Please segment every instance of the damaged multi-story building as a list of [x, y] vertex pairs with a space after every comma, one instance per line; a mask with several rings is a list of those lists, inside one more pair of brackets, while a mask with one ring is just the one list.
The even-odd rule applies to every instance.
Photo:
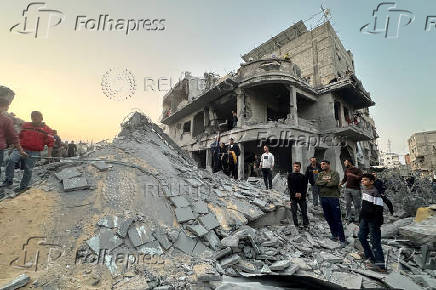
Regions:
[[436, 170], [436, 131], [427, 131], [413, 134], [408, 140], [409, 151], [410, 157], [410, 164], [412, 170], [419, 170], [423, 171], [432, 172]]
[[[201, 167], [210, 168], [212, 163], [212, 156], [210, 145], [220, 131], [221, 142], [228, 142], [232, 136], [241, 149], [238, 165], [239, 178], [247, 177], [247, 164], [254, 154], [261, 154], [263, 144], [269, 144], [276, 159], [275, 171], [287, 172], [291, 167], [292, 162], [299, 161], [306, 164], [311, 156], [330, 160], [333, 167], [342, 174], [343, 170], [343, 159], [350, 158], [363, 167], [377, 165], [378, 151], [375, 141], [377, 137], [375, 125], [367, 109], [375, 104], [355, 74], [354, 62], [352, 53], [344, 48], [329, 21], [309, 31], [301, 20], [241, 57], [244, 61], [236, 72], [222, 77], [209, 73], [205, 74], [204, 78], [193, 77], [188, 72], [163, 98], [163, 113], [161, 122], [167, 126], [166, 130], [173, 140], [195, 158]], [[236, 128], [229, 126], [233, 111], [237, 112], [238, 121]]]

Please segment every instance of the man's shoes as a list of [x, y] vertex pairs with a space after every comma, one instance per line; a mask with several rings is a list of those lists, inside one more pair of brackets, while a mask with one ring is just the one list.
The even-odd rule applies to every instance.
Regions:
[[31, 187], [23, 187], [25, 188], [21, 187], [18, 187], [14, 189], [15, 194], [17, 195], [23, 193], [29, 189]]
[[340, 241], [341, 248], [343, 248], [347, 247], [348, 243], [345, 241], [341, 242]]
[[387, 270], [383, 267], [381, 267], [375, 264], [368, 264], [367, 267], [368, 270], [370, 270], [381, 273], [387, 273]]
[[340, 238], [331, 236], [330, 238], [329, 236], [329, 239], [335, 242], [338, 242], [340, 240], [338, 239]]
[[12, 182], [8, 181], [4, 181], [0, 187], [3, 188], [7, 188], [9, 189], [13, 184]]

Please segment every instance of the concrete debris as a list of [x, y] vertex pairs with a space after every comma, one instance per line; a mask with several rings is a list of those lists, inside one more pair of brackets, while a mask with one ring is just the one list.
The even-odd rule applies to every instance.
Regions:
[[199, 220], [204, 227], [209, 231], [214, 229], [220, 226], [220, 224], [216, 218], [214, 214], [210, 213], [200, 217]]
[[415, 244], [420, 245], [428, 245], [435, 249], [436, 249], [436, 215], [430, 218], [423, 221], [419, 223], [415, 222], [413, 224], [399, 228], [399, 232], [402, 238], [407, 238]]
[[63, 182], [64, 191], [67, 192], [71, 191], [89, 189], [90, 187], [87, 180], [85, 177], [73, 177], [75, 178], [64, 179]]
[[387, 276], [383, 281], [391, 288], [397, 289], [418, 290], [422, 290], [423, 288], [418, 285], [410, 279], [408, 277], [404, 276], [397, 272], [393, 272]]
[[100, 171], [102, 171], [100, 172], [106, 171], [113, 167], [113, 166], [103, 161], [95, 161], [97, 162], [92, 162], [91, 164]]
[[153, 237], [152, 232], [143, 225], [142, 225], [138, 227], [133, 227], [128, 230], [128, 235], [130, 240], [135, 247], [138, 247], [146, 243], [152, 242], [152, 241], [156, 239]]
[[190, 207], [187, 207], [183, 208], [176, 208], [175, 211], [176, 218], [179, 223], [183, 223], [192, 220], [196, 219], [195, 218], [193, 214], [192, 210]]
[[334, 283], [344, 288], [349, 289], [360, 289], [361, 287], [363, 278], [359, 275], [350, 274], [345, 272], [334, 272], [331, 277], [330, 282]]
[[75, 168], [66, 168], [61, 171], [57, 173], [55, 173], [55, 176], [61, 181], [66, 180], [64, 179], [69, 179], [81, 176], [83, 174], [77, 170], [77, 168], [73, 167]]
[[11, 290], [18, 289], [25, 286], [29, 283], [30, 279], [30, 277], [29, 276], [25, 274], [22, 274], [20, 275], [12, 281], [5, 285], [1, 286], [0, 285], [0, 290]]
[[[105, 252], [102, 270], [107, 270], [113, 280], [100, 277], [91, 280], [98, 285], [93, 287], [120, 289], [208, 289], [216, 289], [232, 283], [243, 288], [253, 279], [269, 275], [285, 276], [300, 283], [308, 279], [322, 288], [326, 285], [348, 288], [375, 287], [434, 287], [435, 272], [434, 241], [435, 243], [434, 216], [430, 216], [419, 223], [415, 223], [412, 216], [408, 214], [402, 201], [393, 202], [399, 213], [393, 216], [386, 214], [382, 243], [389, 270], [398, 270], [401, 274], [382, 274], [366, 269], [358, 236], [358, 224], [345, 225], [345, 235], [350, 244], [345, 247], [329, 239], [331, 234], [321, 210], [315, 210], [310, 199], [308, 205], [310, 229], [300, 229], [293, 225], [288, 207], [289, 195], [285, 195], [286, 175], [275, 175], [273, 190], [263, 190], [263, 180], [249, 177], [248, 182], [231, 179], [220, 173], [214, 174], [202, 169], [156, 125], [142, 114], [134, 113], [122, 126], [121, 134], [112, 142], [102, 145], [88, 156], [94, 160], [115, 160], [109, 170], [109, 161], [89, 165], [78, 160], [67, 168], [49, 166], [35, 168], [35, 179], [53, 192], [59, 188], [59, 180], [64, 184], [64, 188], [72, 190], [83, 188], [74, 180], [83, 179], [91, 190], [67, 194], [59, 193], [59, 208], [65, 205], [74, 206], [63, 211], [64, 217], [55, 219], [55, 231], [68, 231], [71, 245], [80, 244], [80, 248], [96, 255]], [[387, 178], [389, 196], [411, 194], [409, 187], [390, 182], [390, 172], [384, 172], [382, 178]], [[150, 259], [144, 264], [134, 264], [132, 255], [123, 263], [116, 263], [119, 254], [135, 254]], [[425, 184], [418, 182], [412, 195], [416, 195], [427, 188]], [[243, 282], [225, 282], [228, 277], [248, 279]], [[56, 289], [58, 281], [53, 279], [46, 285]], [[67, 269], [66, 263], [59, 263], [59, 271]], [[74, 288], [85, 288], [89, 286], [77, 282]], [[71, 286], [70, 280], [61, 285]]]
[[269, 266], [270, 270], [275, 271], [282, 271], [289, 267], [291, 264], [289, 260], [284, 260], [282, 261], [278, 261]]

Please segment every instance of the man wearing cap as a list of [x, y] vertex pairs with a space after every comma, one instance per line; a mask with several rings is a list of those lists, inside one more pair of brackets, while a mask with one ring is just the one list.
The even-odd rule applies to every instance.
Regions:
[[31, 116], [32, 122], [27, 122], [22, 125], [22, 129], [19, 135], [20, 144], [27, 156], [23, 157], [18, 150], [14, 150], [10, 156], [9, 162], [6, 167], [6, 178], [2, 186], [5, 187], [9, 187], [13, 184], [14, 172], [16, 164], [22, 160], [24, 165], [24, 173], [19, 187], [13, 190], [18, 193], [21, 193], [27, 190], [30, 184], [32, 176], [32, 171], [36, 159], [40, 157], [45, 145], [48, 145], [48, 157], [51, 157], [54, 144], [53, 132], [43, 121], [43, 116], [41, 112], [37, 111], [32, 111]]

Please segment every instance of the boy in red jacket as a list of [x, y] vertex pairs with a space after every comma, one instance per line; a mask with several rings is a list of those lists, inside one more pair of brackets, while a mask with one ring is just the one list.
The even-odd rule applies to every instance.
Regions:
[[28, 189], [32, 176], [32, 170], [34, 166], [35, 159], [40, 158], [40, 157], [45, 145], [48, 145], [48, 157], [51, 157], [51, 155], [54, 143], [53, 133], [51, 129], [43, 123], [43, 116], [41, 112], [33, 111], [31, 115], [32, 122], [27, 122], [23, 124], [19, 137], [21, 146], [28, 157], [24, 157], [15, 149], [10, 156], [10, 158], [6, 168], [6, 178], [3, 184], [4, 187], [8, 187], [13, 184], [14, 172], [16, 164], [22, 159], [24, 163], [24, 173], [19, 187], [15, 189], [15, 192], [20, 193]]

